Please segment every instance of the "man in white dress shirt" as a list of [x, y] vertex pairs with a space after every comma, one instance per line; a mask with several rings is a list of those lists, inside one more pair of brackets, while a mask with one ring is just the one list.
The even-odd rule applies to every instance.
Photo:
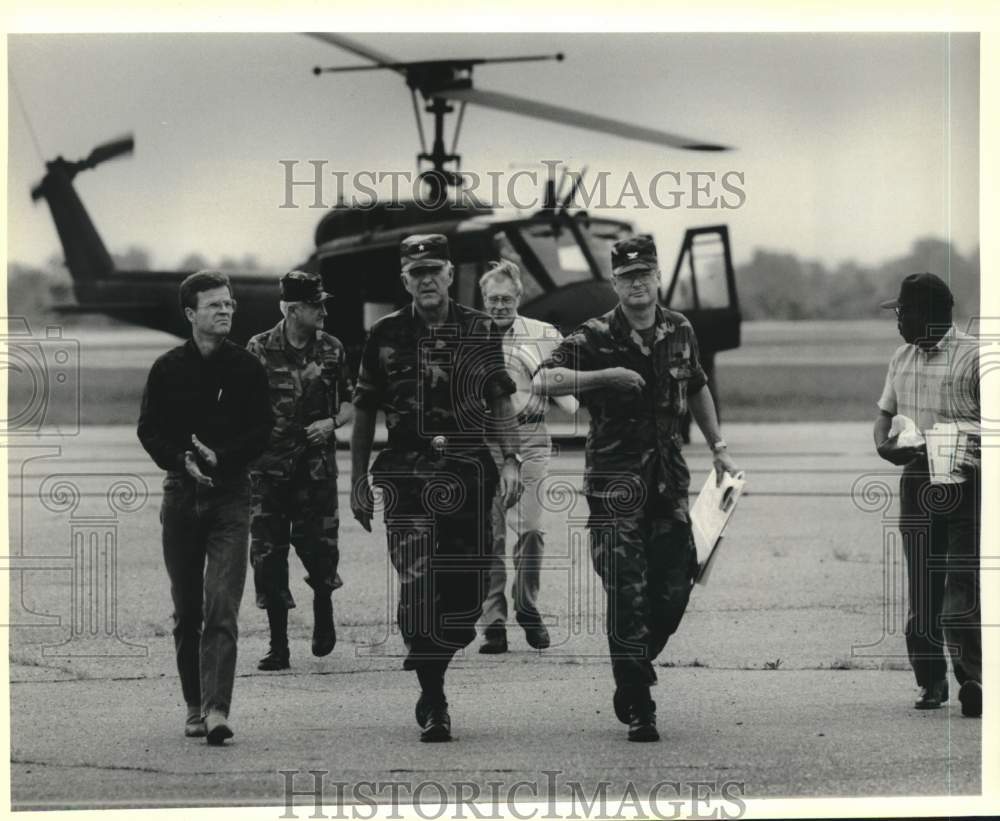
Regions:
[[[496, 499], [493, 509], [493, 554], [482, 618], [484, 640], [479, 652], [490, 654], [505, 653], [508, 648], [506, 625], [508, 617], [505, 558], [507, 539], [511, 538], [514, 573], [512, 596], [516, 617], [530, 646], [539, 650], [549, 647], [550, 638], [537, 607], [544, 542], [540, 485], [548, 470], [552, 442], [545, 423], [545, 414], [550, 400], [531, 393], [532, 376], [562, 339], [558, 330], [550, 324], [518, 315], [518, 309], [523, 290], [518, 266], [509, 260], [493, 264], [480, 280], [484, 307], [503, 334], [503, 347], [507, 371], [518, 387], [511, 400], [518, 417], [524, 491], [517, 503], [506, 511]], [[570, 415], [576, 412], [577, 402], [571, 395], [554, 399]]]

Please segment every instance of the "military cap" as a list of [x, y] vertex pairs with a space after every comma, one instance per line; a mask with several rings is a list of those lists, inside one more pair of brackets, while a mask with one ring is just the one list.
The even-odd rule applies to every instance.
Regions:
[[612, 272], [616, 276], [634, 272], [646, 272], [659, 270], [655, 245], [653, 238], [648, 233], [621, 240], [614, 245], [612, 251]]
[[280, 282], [281, 299], [287, 302], [319, 303], [333, 296], [324, 291], [322, 279], [319, 274], [296, 271], [290, 271], [282, 276]]
[[953, 295], [947, 284], [939, 277], [931, 273], [916, 273], [905, 277], [901, 284], [898, 298], [880, 303], [881, 308], [890, 309], [900, 307], [909, 308], [928, 307], [951, 307], [954, 303]]
[[442, 267], [450, 262], [449, 248], [447, 238], [441, 234], [409, 235], [402, 240], [400, 247], [401, 266], [404, 273], [417, 268], [428, 267]]

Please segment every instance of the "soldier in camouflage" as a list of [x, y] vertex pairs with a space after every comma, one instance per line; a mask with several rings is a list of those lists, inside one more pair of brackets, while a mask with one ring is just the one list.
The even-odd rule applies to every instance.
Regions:
[[618, 719], [628, 724], [630, 741], [656, 741], [655, 706], [649, 692], [657, 677], [652, 664], [680, 623], [689, 598], [697, 566], [688, 513], [689, 472], [681, 452], [680, 421], [689, 408], [711, 448], [718, 478], [738, 470], [722, 439], [713, 402], [699, 361], [697, 340], [686, 317], [657, 305], [659, 271], [653, 238], [645, 235], [618, 241], [612, 251], [613, 284], [620, 303], [612, 311], [588, 321], [565, 339], [534, 377], [534, 389], [547, 396], [576, 394], [592, 418], [587, 444], [584, 488], [590, 508], [589, 526], [592, 560], [608, 596], [607, 631], [616, 689], [613, 702]]
[[[521, 493], [520, 462], [517, 448], [516, 417], [509, 398], [516, 388], [505, 370], [499, 333], [488, 316], [449, 299], [453, 270], [444, 235], [414, 235], [401, 242], [402, 283], [414, 299], [411, 304], [375, 323], [364, 350], [354, 395], [355, 421], [352, 442], [352, 511], [363, 527], [370, 532], [373, 509], [372, 482], [382, 493], [390, 559], [399, 577], [398, 624], [408, 651], [403, 668], [416, 671], [422, 692], [415, 708], [423, 742], [450, 741], [450, 721], [444, 689], [444, 675], [453, 654], [474, 640], [486, 586], [492, 542], [490, 510], [497, 488], [507, 508], [514, 504]], [[377, 410], [384, 411], [389, 443], [368, 471]], [[484, 437], [497, 439], [504, 457], [499, 473]]]
[[336, 643], [331, 593], [343, 584], [337, 572], [339, 559], [338, 538], [339, 524], [334, 430], [351, 419], [350, 388], [345, 350], [339, 340], [323, 331], [326, 298], [319, 275], [293, 271], [280, 278], [282, 322], [249, 340], [248, 349], [267, 370], [271, 409], [276, 420], [266, 452], [252, 465], [251, 548], [257, 606], [267, 610], [270, 633], [270, 651], [259, 661], [258, 670], [277, 670], [289, 668], [288, 611], [296, 605], [289, 589], [288, 551], [292, 542], [308, 574], [306, 580], [313, 590], [314, 626], [311, 651], [317, 656], [329, 655]]

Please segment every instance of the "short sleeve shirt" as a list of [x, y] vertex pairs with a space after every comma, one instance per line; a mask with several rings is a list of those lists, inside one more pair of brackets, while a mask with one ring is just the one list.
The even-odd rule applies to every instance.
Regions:
[[488, 408], [492, 399], [514, 393], [515, 385], [505, 370], [500, 333], [488, 315], [451, 301], [447, 320], [440, 326], [428, 327], [416, 312], [412, 304], [381, 319], [373, 327], [364, 349], [353, 399], [356, 408], [384, 411], [390, 447], [403, 450], [421, 448], [437, 435], [445, 435], [451, 445], [482, 446], [491, 422]]
[[578, 371], [594, 371], [621, 366], [640, 373], [646, 385], [638, 394], [604, 389], [585, 391], [577, 396], [590, 415], [591, 421], [586, 447], [585, 493], [607, 499], [618, 493], [638, 493], [648, 500], [655, 495], [661, 509], [669, 509], [676, 518], [687, 521], [689, 472], [681, 453], [680, 420], [687, 411], [687, 397], [708, 384], [699, 359], [698, 345], [692, 326], [683, 315], [657, 306], [651, 347], [630, 324], [619, 307], [582, 325], [563, 341], [542, 367], [562, 367]]
[[891, 415], [903, 415], [912, 419], [919, 430], [926, 431], [939, 422], [955, 422], [966, 433], [980, 434], [980, 395], [979, 338], [963, 333], [953, 326], [935, 347], [927, 351], [914, 344], [904, 344], [897, 349], [890, 361], [882, 393], [877, 403], [880, 410]]

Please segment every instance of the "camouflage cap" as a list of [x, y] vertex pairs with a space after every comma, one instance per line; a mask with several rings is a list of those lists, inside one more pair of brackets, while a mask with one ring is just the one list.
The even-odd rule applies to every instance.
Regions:
[[282, 276], [280, 282], [281, 300], [288, 302], [318, 303], [333, 297], [332, 295], [324, 291], [322, 279], [319, 274], [300, 271], [290, 271]]
[[441, 234], [408, 235], [401, 242], [400, 248], [401, 266], [404, 273], [417, 268], [430, 267], [442, 267], [450, 262], [450, 256], [447, 238]]
[[612, 271], [615, 276], [636, 272], [658, 271], [658, 263], [654, 239], [648, 233], [621, 240], [614, 245], [612, 251]]

